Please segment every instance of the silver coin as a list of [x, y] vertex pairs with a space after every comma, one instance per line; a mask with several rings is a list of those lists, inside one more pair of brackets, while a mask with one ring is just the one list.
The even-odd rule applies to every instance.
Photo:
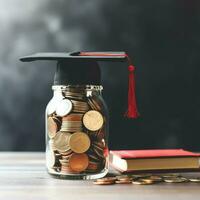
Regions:
[[186, 182], [189, 180], [187, 178], [181, 177], [178, 177], [174, 178], [166, 178], [165, 177], [164, 182], [169, 183], [181, 183]]
[[72, 105], [71, 101], [67, 99], [64, 99], [58, 103], [56, 109], [56, 113], [57, 115], [62, 117], [67, 115], [72, 109]]
[[47, 114], [49, 115], [53, 114], [56, 110], [56, 107], [58, 103], [58, 101], [52, 99], [48, 104], [47, 107]]
[[189, 181], [195, 183], [200, 183], [200, 177], [195, 177], [197, 178], [189, 178]]

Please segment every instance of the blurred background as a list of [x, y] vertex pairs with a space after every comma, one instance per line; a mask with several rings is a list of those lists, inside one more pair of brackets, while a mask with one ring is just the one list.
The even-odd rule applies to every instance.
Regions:
[[154, 0], [150, 1], [142, 0], [57, 0], [0, 0], [0, 150], [13, 151], [44, 151], [45, 147], [44, 120], [44, 113], [46, 105], [52, 97], [51, 87], [56, 63], [44, 61], [29, 63], [23, 63], [19, 61], [19, 57], [37, 52], [47, 51], [51, 52], [74, 51], [117, 51], [126, 50], [133, 59], [136, 66], [137, 96], [140, 118], [130, 121], [122, 116], [127, 107], [127, 95], [128, 75], [126, 63], [102, 63], [102, 83], [104, 87], [104, 96], [110, 111], [110, 149], [138, 149], [161, 148], [183, 148], [195, 151], [200, 151], [200, 58], [200, 1], [196, 0], [191, 1], [187, 0]]

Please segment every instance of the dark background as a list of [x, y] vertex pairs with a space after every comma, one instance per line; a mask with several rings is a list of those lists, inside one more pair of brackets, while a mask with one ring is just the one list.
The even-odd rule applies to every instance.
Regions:
[[52, 96], [51, 88], [55, 66], [55, 62], [46, 62], [22, 63], [18, 61], [18, 57], [37, 52], [48, 51], [77, 51], [81, 50], [90, 51], [115, 51], [126, 50], [132, 58], [137, 68], [136, 80], [137, 84], [137, 95], [138, 105], [141, 116], [138, 120], [124, 119], [123, 114], [127, 106], [127, 91], [128, 75], [126, 63], [103, 63], [102, 67], [104, 92], [104, 97], [109, 107], [110, 113], [110, 149], [173, 148], [183, 148], [195, 151], [200, 151], [200, 62], [199, 54], [200, 46], [200, 1], [194, 0], [154, 0], [150, 1], [144, 0], [42, 0], [0, 0], [0, 127], [0, 150], [20, 150], [37, 151], [44, 150], [44, 112], [46, 105]]

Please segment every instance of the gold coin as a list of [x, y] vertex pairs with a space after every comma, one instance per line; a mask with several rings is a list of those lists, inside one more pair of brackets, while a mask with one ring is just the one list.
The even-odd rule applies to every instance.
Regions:
[[87, 134], [86, 134], [83, 132], [77, 132], [73, 133], [70, 137], [69, 141], [69, 145], [72, 151], [74, 151], [76, 153], [83, 153], [87, 151], [89, 149], [90, 145], [90, 139]]
[[88, 130], [95, 131], [99, 130], [103, 125], [104, 122], [103, 117], [100, 112], [93, 110], [89, 110], [91, 111], [86, 112], [83, 117], [83, 123], [84, 125]]
[[141, 181], [137, 180], [139, 181], [132, 181], [133, 184], [138, 185], [150, 185], [154, 183], [154, 182]]
[[115, 177], [106, 177], [98, 179], [95, 181], [100, 182], [108, 182], [113, 181], [113, 182], [117, 180], [117, 178]]
[[131, 184], [133, 182], [130, 180], [118, 180], [116, 181], [115, 182], [115, 183], [120, 184]]
[[72, 170], [76, 172], [81, 172], [83, 171], [88, 167], [89, 161], [87, 154], [83, 153], [81, 154], [73, 153], [69, 159], [69, 165]]
[[115, 181], [107, 181], [105, 182], [93, 181], [93, 184], [98, 185], [111, 185], [115, 184]]
[[70, 133], [64, 132], [58, 132], [54, 138], [54, 147], [60, 152], [65, 152], [70, 150], [69, 143], [70, 142], [68, 142], [71, 135]]
[[141, 178], [143, 179], [139, 179], [138, 181], [145, 182], [151, 184], [155, 182], [154, 180], [146, 178]]
[[56, 134], [59, 129], [59, 125], [58, 124], [59, 120], [57, 118], [49, 117], [47, 121], [48, 133], [49, 138], [51, 138], [51, 139], [55, 137]]

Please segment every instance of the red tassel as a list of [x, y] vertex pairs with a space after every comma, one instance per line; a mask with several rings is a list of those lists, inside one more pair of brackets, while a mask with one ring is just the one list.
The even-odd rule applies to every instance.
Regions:
[[128, 69], [129, 71], [129, 77], [128, 94], [128, 109], [126, 113], [125, 114], [126, 117], [131, 118], [137, 118], [139, 115], [137, 108], [136, 100], [135, 89], [135, 80], [134, 75], [135, 67], [133, 65], [129, 65]]
[[130, 63], [132, 63], [131, 60], [127, 54], [117, 54], [113, 53], [95, 52], [80, 52], [79, 56], [120, 56], [124, 55], [127, 59], [129, 64], [128, 71], [129, 69], [129, 79], [128, 96], [128, 109], [126, 113], [125, 114], [126, 117], [131, 118], [137, 118], [139, 115], [137, 108], [136, 100], [135, 89], [135, 80], [134, 75], [135, 67]]

